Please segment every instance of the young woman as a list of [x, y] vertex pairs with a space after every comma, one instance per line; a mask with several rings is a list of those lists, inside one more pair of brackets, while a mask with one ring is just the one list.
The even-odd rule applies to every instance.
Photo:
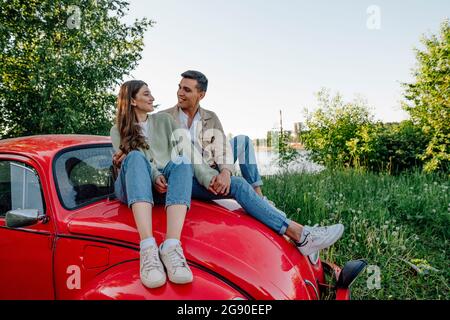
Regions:
[[[116, 123], [110, 131], [114, 149], [120, 151], [126, 155], [120, 167], [120, 171], [115, 183], [115, 192], [119, 200], [129, 206], [132, 210], [140, 237], [140, 276], [144, 285], [150, 288], [155, 288], [163, 285], [166, 281], [166, 276], [162, 262], [164, 263], [170, 281], [180, 284], [192, 282], [193, 278], [192, 273], [186, 261], [180, 242], [180, 237], [186, 213], [190, 206], [193, 176], [194, 171], [198, 180], [207, 186], [216, 173], [211, 167], [192, 165], [186, 157], [172, 155], [173, 152], [180, 153], [180, 147], [171, 142], [172, 134], [174, 130], [170, 115], [165, 114], [147, 115], [154, 110], [153, 103], [154, 99], [146, 83], [142, 81], [133, 80], [125, 83], [121, 86], [117, 103]], [[167, 214], [167, 230], [166, 239], [159, 249], [152, 234], [152, 208], [155, 200], [162, 200], [161, 194], [165, 194], [165, 203]]]

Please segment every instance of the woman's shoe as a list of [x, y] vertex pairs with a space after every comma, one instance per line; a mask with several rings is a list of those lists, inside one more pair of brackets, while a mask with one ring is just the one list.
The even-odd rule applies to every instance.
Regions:
[[144, 249], [141, 249], [140, 254], [140, 277], [142, 282], [146, 287], [151, 288], [156, 288], [161, 286], [165, 284], [166, 280], [166, 276], [163, 265], [160, 259], [158, 247], [156, 245], [152, 245]]
[[166, 248], [161, 245], [160, 250], [161, 259], [165, 266], [167, 270], [167, 274], [171, 282], [178, 284], [184, 284], [189, 283], [193, 281], [193, 275], [188, 265], [184, 255], [183, 250], [179, 242], [178, 244]]

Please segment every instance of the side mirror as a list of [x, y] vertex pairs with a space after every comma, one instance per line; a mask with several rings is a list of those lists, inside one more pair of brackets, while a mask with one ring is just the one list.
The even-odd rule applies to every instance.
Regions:
[[40, 220], [44, 223], [48, 222], [48, 217], [45, 215], [39, 213], [38, 209], [19, 209], [15, 210], [11, 210], [7, 212], [5, 218], [6, 222], [6, 226], [12, 228], [18, 228], [37, 224]]
[[360, 260], [353, 260], [346, 263], [343, 269], [342, 269], [336, 284], [337, 289], [338, 288], [345, 289], [350, 287], [354, 281], [355, 281], [359, 274], [363, 272], [367, 266], [368, 263], [364, 260], [362, 259], [358, 259]]

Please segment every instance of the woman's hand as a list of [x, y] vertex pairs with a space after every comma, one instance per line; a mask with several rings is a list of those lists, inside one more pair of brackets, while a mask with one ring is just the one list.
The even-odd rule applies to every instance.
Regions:
[[155, 188], [159, 193], [163, 194], [167, 192], [167, 186], [168, 186], [165, 178], [164, 175], [160, 175], [156, 178], [155, 183]]
[[121, 165], [121, 164], [126, 155], [120, 150], [113, 155], [113, 165], [120, 169]]

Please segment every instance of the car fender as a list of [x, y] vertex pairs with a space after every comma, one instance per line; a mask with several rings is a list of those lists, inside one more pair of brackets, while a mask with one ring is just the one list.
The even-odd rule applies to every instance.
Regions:
[[203, 268], [191, 265], [190, 267], [194, 276], [193, 283], [180, 285], [171, 283], [168, 279], [165, 285], [158, 288], [150, 289], [145, 287], [140, 280], [139, 271], [139, 259], [118, 264], [105, 270], [92, 279], [76, 294], [75, 298], [83, 300], [114, 300], [118, 299], [133, 300], [219, 300], [242, 299], [248, 299], [249, 297], [231, 283], [227, 283], [225, 279], [220, 279]]

